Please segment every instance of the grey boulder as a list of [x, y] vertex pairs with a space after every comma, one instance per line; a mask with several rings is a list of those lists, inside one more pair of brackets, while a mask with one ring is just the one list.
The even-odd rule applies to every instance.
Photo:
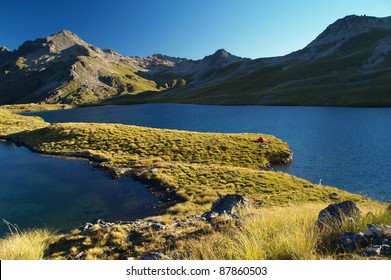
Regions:
[[331, 204], [327, 207], [325, 209], [321, 210], [318, 216], [318, 219], [316, 223], [319, 228], [322, 229], [325, 227], [331, 227], [331, 228], [340, 226], [344, 221], [354, 219], [361, 216], [361, 212], [356, 203], [350, 200], [348, 200], [343, 202]]

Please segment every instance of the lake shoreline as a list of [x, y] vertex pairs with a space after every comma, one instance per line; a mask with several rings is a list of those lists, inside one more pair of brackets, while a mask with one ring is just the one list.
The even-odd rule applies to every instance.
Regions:
[[[288, 142], [295, 155], [295, 161], [288, 167], [281, 170], [317, 184], [322, 179], [324, 185], [337, 186], [352, 193], [365, 194], [374, 199], [386, 202], [391, 200], [387, 181], [391, 180], [389, 173], [384, 166], [391, 165], [391, 159], [383, 156], [389, 152], [390, 146], [386, 140], [391, 136], [391, 131], [386, 129], [389, 124], [391, 113], [390, 109], [369, 108], [306, 107], [278, 106], [213, 106], [172, 104], [159, 104], [104, 106], [38, 113], [37, 115], [52, 123], [73, 122], [117, 123], [147, 127], [164, 128], [205, 132], [232, 133], [259, 133], [266, 132]], [[382, 166], [377, 164], [382, 157]]]
[[150, 170], [143, 168], [138, 168], [132, 167], [128, 165], [116, 165], [104, 164], [107, 162], [91, 161], [89, 164], [94, 168], [97, 168], [103, 172], [109, 177], [113, 179], [119, 179], [125, 177], [129, 177], [142, 183], [150, 193], [159, 198], [160, 202], [156, 207], [163, 213], [169, 208], [177, 204], [185, 201], [183, 198], [176, 194], [176, 190], [172, 188], [166, 188], [162, 185], [160, 181], [149, 178], [145, 175], [146, 172], [150, 172]]
[[[254, 214], [263, 212], [272, 214], [275, 209], [301, 211], [300, 205], [311, 208], [311, 217], [316, 217], [316, 212], [327, 204], [340, 201], [351, 200], [382, 211], [385, 206], [360, 196], [333, 187], [317, 185], [283, 172], [266, 171], [259, 169], [273, 163], [290, 162], [293, 157], [287, 143], [271, 135], [263, 135], [268, 141], [265, 146], [255, 142], [257, 134], [191, 132], [168, 129], [149, 128], [130, 125], [87, 123], [64, 123], [50, 124], [33, 117], [26, 117], [26, 124], [20, 126], [19, 115], [3, 113], [8, 118], [14, 120], [15, 126], [8, 135], [9, 121], [2, 128], [0, 120], [0, 132], [1, 138], [7, 139], [36, 153], [56, 156], [88, 159], [92, 167], [100, 170], [112, 178], [131, 177], [149, 186], [148, 191], [165, 200], [161, 206], [165, 213], [149, 218], [127, 222], [114, 222], [98, 220], [94, 223], [88, 223], [65, 234], [57, 236], [55, 241], [49, 244], [44, 257], [52, 259], [117, 259], [138, 258], [147, 253], [156, 251], [165, 252], [177, 247], [187, 249], [186, 241], [196, 238], [207, 238], [222, 234], [231, 227], [240, 229], [243, 220], [223, 215], [209, 221], [205, 215], [219, 198], [229, 195], [243, 195], [251, 203], [250, 212], [244, 215], [246, 223], [250, 223]], [[29, 127], [28, 118], [34, 118], [33, 127]], [[175, 249], [171, 255], [186, 259], [186, 255], [176, 255]], [[308, 225], [310, 231], [315, 223], [311, 220]]]
[[[143, 174], [150, 170], [143, 168], [130, 167], [129, 165], [114, 165], [104, 164], [107, 162], [102, 162], [99, 158], [84, 154], [74, 154], [48, 153], [34, 148], [23, 142], [15, 141], [11, 138], [7, 137], [1, 138], [0, 136], [0, 141], [13, 143], [18, 147], [26, 147], [30, 152], [46, 156], [50, 156], [67, 159], [84, 160], [88, 160], [88, 163], [91, 168], [100, 170], [102, 172], [109, 178], [116, 180], [126, 177], [128, 177], [137, 181], [144, 185], [147, 190], [153, 195], [158, 198], [160, 202], [153, 208], [159, 210], [163, 214], [168, 208], [185, 201], [184, 199], [176, 194], [176, 190], [171, 188], [166, 188], [157, 180], [149, 179]], [[88, 223], [93, 221], [84, 221]], [[99, 220], [100, 218], [95, 219]]]
[[[68, 153], [70, 154], [47, 152], [37, 149], [25, 142], [16, 140], [14, 137], [0, 137], [0, 141], [8, 141], [13, 143], [18, 147], [26, 147], [29, 151], [46, 156], [52, 156], [61, 158], [81, 160], [88, 160], [91, 167], [99, 170], [105, 173], [107, 177], [114, 179], [119, 179], [125, 177], [131, 178], [143, 184], [150, 193], [157, 197], [160, 201], [156, 208], [163, 213], [169, 208], [175, 205], [187, 201], [183, 197], [179, 196], [174, 188], [167, 188], [158, 180], [149, 178], [146, 175], [147, 172], [154, 172], [153, 168], [140, 168], [127, 164], [123, 164], [113, 165], [99, 157], [97, 157], [87, 153]], [[266, 170], [270, 171], [275, 166], [285, 166], [290, 164], [293, 159], [292, 153], [284, 158], [277, 159], [273, 162], [268, 163], [265, 167], [260, 167], [260, 170]]]

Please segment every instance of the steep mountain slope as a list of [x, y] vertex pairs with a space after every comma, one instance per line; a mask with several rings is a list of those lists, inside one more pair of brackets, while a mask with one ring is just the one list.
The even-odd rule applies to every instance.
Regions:
[[134, 73], [140, 69], [129, 58], [121, 55], [112, 50], [103, 50], [88, 44], [69, 31], [62, 31], [54, 35], [32, 41], [28, 41], [23, 44], [13, 53], [3, 49], [0, 56], [0, 103], [19, 103], [43, 101], [49, 103], [82, 103], [91, 102], [122, 94], [144, 92], [150, 90], [156, 90], [156, 84], [152, 81], [145, 80]]
[[209, 80], [204, 80], [202, 84], [190, 84], [184, 88], [172, 90], [149, 96], [141, 95], [131, 100], [118, 98], [110, 101], [117, 103], [138, 102], [176, 102], [226, 104], [302, 105], [359, 106], [391, 106], [391, 30], [391, 17], [383, 18], [360, 16], [348, 16], [332, 24], [312, 42], [308, 46], [301, 50], [282, 57], [268, 58], [232, 63], [210, 74]]
[[391, 17], [381, 18], [362, 16], [348, 16], [332, 24], [305, 48], [285, 56], [252, 60], [235, 56], [222, 49], [200, 60], [192, 60], [157, 54], [145, 58], [124, 56], [112, 50], [103, 50], [88, 44], [69, 31], [63, 31], [49, 37], [26, 42], [13, 52], [4, 47], [0, 47], [0, 104], [33, 102], [91, 104], [121, 104], [145, 102], [174, 102], [216, 104], [312, 105], [351, 106], [391, 106]]
[[157, 54], [145, 58], [139, 57], [127, 57], [109, 49], [100, 49], [87, 43], [71, 32], [65, 30], [48, 37], [26, 42], [13, 52], [4, 47], [0, 47], [0, 104], [35, 102], [56, 103], [73, 103], [77, 104], [92, 103], [112, 97], [171, 89], [185, 86], [189, 82], [201, 81], [205, 79], [205, 74], [212, 69], [219, 69], [233, 62], [247, 60], [232, 55], [224, 50], [219, 50], [214, 54], [203, 59], [196, 61]]

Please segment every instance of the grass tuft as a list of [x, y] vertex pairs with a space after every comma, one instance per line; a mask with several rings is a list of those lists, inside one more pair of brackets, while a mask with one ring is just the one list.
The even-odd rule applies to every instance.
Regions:
[[44, 259], [45, 253], [49, 245], [56, 241], [58, 237], [54, 231], [49, 229], [32, 229], [24, 231], [13, 231], [6, 236], [0, 239], [0, 260], [39, 260]]
[[217, 232], [199, 239], [188, 240], [185, 247], [189, 248], [187, 258], [194, 259], [218, 259], [241, 260], [278, 259], [316, 259], [315, 253], [318, 240], [317, 231], [315, 227], [316, 214], [322, 207], [322, 205], [312, 203], [298, 206], [280, 207], [276, 207], [260, 209], [254, 213], [248, 213], [246, 217], [237, 225], [232, 225], [226, 230], [221, 232]]

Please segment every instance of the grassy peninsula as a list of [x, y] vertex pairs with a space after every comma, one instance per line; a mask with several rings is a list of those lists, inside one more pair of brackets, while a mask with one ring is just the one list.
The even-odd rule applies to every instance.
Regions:
[[[266, 170], [269, 165], [290, 162], [292, 155], [287, 143], [270, 135], [264, 135], [269, 141], [264, 148], [255, 141], [259, 135], [251, 134], [233, 134], [205, 133], [151, 128], [114, 124], [74, 123], [49, 124], [40, 118], [20, 116], [3, 107], [0, 110], [0, 137], [24, 145], [37, 152], [47, 154], [88, 158], [114, 177], [131, 176], [176, 196], [176, 203], [170, 204], [163, 215], [153, 218], [157, 221], [147, 221], [136, 224], [116, 224], [96, 223], [84, 231], [77, 229], [67, 234], [58, 235], [46, 230], [35, 230], [31, 232], [14, 234], [0, 241], [0, 258], [39, 258], [9, 253], [18, 242], [29, 243], [25, 238], [26, 234], [36, 241], [39, 235], [43, 244], [41, 258], [80, 259], [117, 259], [136, 258], [147, 252], [158, 251], [168, 254], [175, 259], [213, 259], [217, 258], [236, 259], [307, 259], [334, 258], [334, 254], [320, 250], [327, 238], [315, 228], [314, 222], [319, 211], [330, 203], [349, 199], [359, 203], [364, 212], [372, 212], [369, 216], [355, 222], [354, 229], [361, 229], [366, 222], [391, 223], [389, 209], [384, 205], [332, 187], [317, 185], [285, 173]], [[252, 201], [252, 208], [243, 212], [243, 219], [238, 223], [234, 221], [217, 221], [209, 223], [193, 215], [200, 215], [210, 209], [213, 201], [227, 194], [242, 194]], [[154, 230], [157, 222], [161, 230]], [[130, 240], [132, 234], [137, 236]]]
[[30, 103], [28, 104], [18, 104], [4, 105], [0, 106], [0, 110], [5, 110], [14, 113], [25, 112], [29, 112], [48, 111], [57, 110], [70, 109], [75, 107], [75, 105], [67, 104], [49, 104], [41, 103], [43, 104], [35, 103]]
[[[330, 193], [337, 193], [343, 199], [361, 200], [364, 198], [330, 187], [319, 186], [285, 173], [259, 170], [270, 164], [289, 162], [292, 156], [288, 144], [270, 135], [265, 135], [269, 142], [263, 149], [256, 141], [258, 134], [230, 134], [206, 133], [150, 128], [116, 124], [78, 123], [66, 123], [50, 125], [42, 121], [41, 127], [7, 135], [7, 139], [24, 145], [37, 152], [47, 154], [88, 158], [113, 171], [114, 174], [126, 174], [148, 181], [157, 182], [162, 188], [173, 188], [185, 202], [169, 208], [167, 213], [180, 214], [190, 214], [201, 213], [210, 207], [212, 202], [219, 197], [229, 193], [241, 193], [255, 200], [261, 200], [272, 205], [280, 205], [292, 203], [315, 201], [319, 202], [332, 201]], [[16, 119], [20, 115], [12, 114]]]

